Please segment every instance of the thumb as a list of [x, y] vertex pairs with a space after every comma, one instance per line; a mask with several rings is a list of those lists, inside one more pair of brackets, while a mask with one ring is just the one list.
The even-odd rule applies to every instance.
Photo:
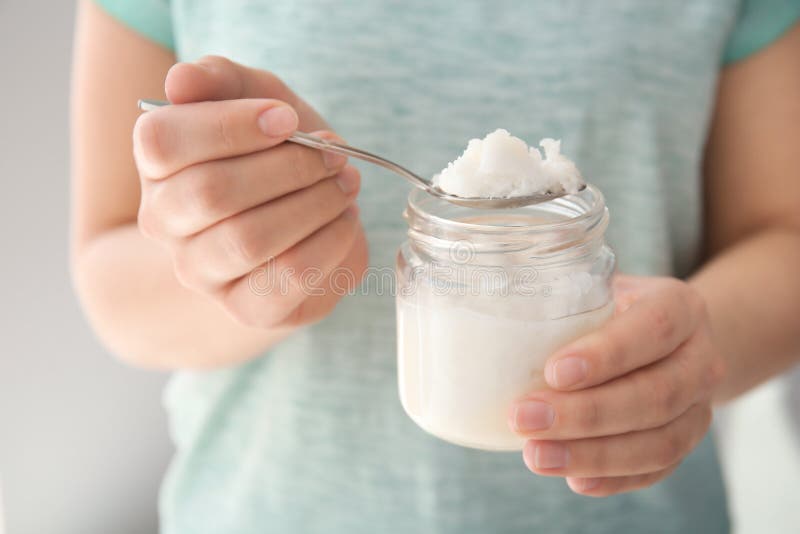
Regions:
[[206, 56], [193, 63], [177, 63], [168, 72], [165, 82], [165, 92], [171, 103], [178, 104], [207, 101], [230, 100], [246, 98], [268, 98], [281, 100], [292, 106], [298, 114], [300, 120], [299, 129], [308, 132], [330, 128], [314, 109], [293, 92], [281, 79], [268, 71], [247, 67], [220, 56]]

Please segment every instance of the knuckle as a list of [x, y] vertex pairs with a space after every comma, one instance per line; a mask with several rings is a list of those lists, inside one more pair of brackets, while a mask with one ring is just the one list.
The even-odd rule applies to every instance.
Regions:
[[189, 270], [186, 266], [186, 262], [180, 261], [176, 256], [173, 260], [173, 271], [179, 284], [184, 287], [190, 288], [193, 286], [191, 274]]
[[338, 301], [338, 299], [317, 296], [306, 299], [293, 309], [281, 322], [281, 326], [295, 327], [307, 326], [319, 322], [332, 312]]
[[149, 207], [149, 201], [143, 197], [137, 216], [137, 225], [141, 234], [150, 239], [158, 239], [161, 235], [160, 230], [161, 226], [159, 221], [153, 210]]
[[185, 203], [194, 213], [202, 218], [217, 217], [222, 213], [224, 206], [226, 175], [227, 174], [223, 165], [211, 164], [206, 164], [191, 180], [186, 189]]
[[[222, 306], [226, 311], [234, 320], [243, 325], [254, 328], [265, 329], [274, 328], [279, 322], [279, 316], [276, 309], [275, 300], [272, 296], [265, 296], [248, 294], [245, 298], [233, 291], [227, 291], [222, 298]], [[254, 298], [257, 302], [250, 300]]]
[[296, 247], [293, 247], [274, 258], [269, 260], [271, 263], [275, 278], [281, 282], [281, 291], [286, 293], [300, 289], [299, 280], [300, 282], [303, 272], [310, 266], [301, 262], [299, 253]]
[[158, 181], [148, 181], [143, 184], [141, 195], [141, 206], [151, 212], [156, 213], [161, 213], [168, 212], [170, 208], [169, 203], [167, 198], [169, 194], [167, 190], [170, 180], [160, 180]]
[[279, 323], [279, 321], [269, 309], [261, 309], [259, 310], [252, 310], [242, 314], [240, 321], [247, 326], [262, 329], [268, 329], [276, 327]]
[[664, 308], [658, 307], [654, 307], [647, 312], [646, 319], [648, 325], [656, 341], [663, 342], [671, 340], [675, 332], [675, 326], [669, 314]]
[[297, 278], [298, 283], [295, 287], [295, 291], [305, 296], [323, 296], [327, 290], [319, 284], [325, 279], [325, 272], [313, 265], [302, 270]]
[[279, 84], [277, 85], [283, 86], [284, 84], [283, 80], [277, 75], [274, 72], [270, 71], [264, 71], [263, 70], [265, 79], [274, 84]]
[[145, 225], [151, 233], [150, 235], [154, 236], [160, 233], [165, 233], [167, 228], [167, 222], [161, 215], [165, 213], [170, 213], [170, 207], [168, 197], [169, 194], [167, 181], [156, 181], [148, 184], [148, 187], [143, 188], [142, 192], [139, 216], [139, 222], [140, 226]]
[[237, 322], [242, 325], [253, 328], [267, 328], [259, 319], [259, 316], [250, 312], [251, 311], [230, 303], [226, 300], [223, 304], [223, 307], [230, 316]]
[[150, 237], [181, 236], [186, 234], [186, 221], [184, 209], [185, 203], [176, 202], [176, 185], [172, 179], [149, 182], [147, 189], [143, 190], [141, 208], [139, 216], [139, 225], [147, 225]]
[[622, 369], [627, 367], [625, 360], [625, 352], [623, 349], [623, 345], [615, 333], [607, 330], [604, 334], [594, 337], [595, 356], [599, 365], [607, 369]]
[[[228, 58], [220, 55], [206, 55], [197, 60], [198, 64], [202, 65], [212, 72], [225, 78], [238, 77], [237, 68], [237, 64]], [[235, 81], [241, 83], [240, 79]]]
[[239, 139], [235, 122], [235, 118], [230, 112], [222, 111], [216, 118], [214, 125], [215, 136], [218, 142], [228, 153], [236, 150], [239, 144]]
[[681, 436], [670, 427], [666, 427], [661, 433], [661, 436], [656, 447], [654, 449], [654, 460], [658, 469], [664, 469], [680, 461], [683, 456], [685, 448], [684, 441]]
[[246, 309], [239, 303], [241, 299], [233, 288], [229, 287], [220, 294], [219, 303], [224, 311], [235, 321], [240, 324], [246, 326], [254, 326], [251, 321], [250, 314], [246, 313]]
[[599, 473], [608, 473], [614, 466], [611, 452], [608, 447], [601, 444], [597, 446], [593, 447], [590, 460], [592, 469]]
[[708, 384], [710, 388], [714, 388], [722, 384], [727, 374], [727, 364], [724, 358], [720, 355], [716, 355], [713, 360], [708, 372]]
[[227, 253], [233, 258], [240, 263], [247, 266], [254, 266], [262, 263], [267, 259], [262, 257], [262, 249], [261, 242], [255, 234], [249, 231], [241, 225], [231, 221], [222, 228], [224, 246]]
[[277, 270], [275, 266], [275, 259], [271, 259], [250, 271], [247, 276], [247, 288], [252, 296], [257, 297], [266, 297], [282, 290], [279, 284], [280, 276], [276, 275]]
[[194, 267], [194, 262], [190, 261], [183, 249], [179, 248], [173, 255], [173, 271], [179, 283], [186, 288], [198, 291], [202, 289], [204, 285], [198, 272]]
[[303, 326], [308, 323], [308, 319], [306, 315], [306, 307], [305, 302], [302, 302], [294, 308], [280, 321], [280, 325], [286, 327], [296, 327]]
[[160, 113], [154, 111], [149, 113], [142, 114], [135, 123], [133, 135], [134, 154], [138, 164], [146, 174], [156, 177], [163, 177], [163, 169], [168, 159], [170, 141], [168, 131], [165, 127]]
[[357, 235], [358, 225], [358, 221], [340, 216], [324, 227], [326, 234], [326, 242], [334, 245], [334, 253], [337, 257], [341, 258], [345, 257], [347, 252], [353, 247]]
[[[581, 432], [590, 433], [596, 433], [602, 430], [604, 423], [602, 412], [598, 399], [591, 395], [586, 395], [583, 399], [581, 405], [581, 409], [575, 411], [577, 414], [575, 422]], [[568, 410], [557, 410], [558, 414]]]
[[298, 102], [298, 100], [288, 88], [282, 79], [272, 71], [262, 69], [258, 69], [257, 73], [260, 83], [265, 89], [265, 94], [271, 95], [273, 98], [284, 101], [295, 107]]
[[672, 418], [680, 408], [681, 395], [681, 391], [675, 378], [671, 377], [660, 380], [651, 381], [643, 386], [650, 388], [652, 397], [652, 405], [655, 409], [655, 413], [659, 416], [659, 421]]
[[175, 247], [172, 257], [172, 269], [178, 282], [184, 287], [200, 293], [209, 294], [213, 293], [216, 286], [198, 266], [198, 263], [192, 259], [192, 255], [188, 253], [188, 248], [185, 244]]
[[625, 492], [633, 491], [650, 487], [660, 480], [661, 477], [648, 473], [649, 474], [634, 475], [628, 479], [624, 489]]
[[283, 87], [283, 82], [280, 77], [273, 72], [268, 70], [260, 70], [259, 73], [262, 82], [266, 85], [271, 88], [279, 87]]
[[308, 293], [307, 286], [307, 276], [308, 270], [312, 266], [304, 266], [297, 259], [294, 250], [290, 250], [283, 253], [275, 259], [275, 268], [276, 276], [280, 282], [280, 294], [283, 296], [291, 297]]

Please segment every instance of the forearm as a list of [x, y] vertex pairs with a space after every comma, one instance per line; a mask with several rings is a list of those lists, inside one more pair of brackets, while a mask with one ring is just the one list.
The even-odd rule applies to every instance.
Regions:
[[291, 329], [267, 330], [246, 327], [236, 322], [217, 304], [203, 296], [180, 286], [173, 272], [170, 258], [158, 245], [142, 237], [135, 225], [131, 224], [101, 233], [74, 252], [73, 275], [79, 297], [97, 335], [110, 350], [122, 359], [135, 365], [157, 368], [211, 368], [243, 361], [255, 356], [287, 335]]
[[717, 403], [726, 402], [790, 367], [800, 359], [800, 282], [797, 269], [800, 264], [800, 232], [792, 229], [775, 228], [761, 231], [724, 250], [712, 259], [690, 279], [690, 284], [705, 298], [710, 316], [715, 340], [727, 361], [727, 375], [714, 397]]

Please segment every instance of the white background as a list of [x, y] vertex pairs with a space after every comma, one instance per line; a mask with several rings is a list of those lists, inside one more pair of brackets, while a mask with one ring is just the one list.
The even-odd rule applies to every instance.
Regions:
[[[156, 531], [156, 490], [170, 453], [159, 397], [164, 376], [125, 369], [105, 353], [93, 339], [70, 289], [67, 254], [68, 186], [68, 85], [73, 7], [72, 1], [0, 0], [0, 174], [3, 183], [0, 217], [0, 427], [0, 500], [0, 524], [5, 509], [8, 534], [139, 534]], [[795, 370], [794, 398], [785, 382], [762, 388], [723, 415], [721, 436], [733, 511], [741, 534], [779, 534], [800, 526], [800, 373]]]

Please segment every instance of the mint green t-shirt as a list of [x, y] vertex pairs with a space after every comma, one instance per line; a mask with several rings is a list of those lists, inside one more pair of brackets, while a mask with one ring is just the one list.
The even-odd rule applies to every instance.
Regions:
[[[468, 139], [502, 127], [531, 142], [544, 137], [562, 138], [564, 150], [605, 194], [612, 217], [607, 239], [616, 251], [621, 272], [685, 276], [698, 264], [701, 230], [701, 160], [713, 104], [717, 76], [724, 63], [741, 60], [779, 38], [800, 16], [798, 0], [684, 0], [438, 1], [96, 0], [116, 18], [189, 61], [210, 53], [273, 71], [322, 113], [347, 140], [431, 175], [460, 153]], [[562, 479], [535, 476], [525, 468], [518, 453], [483, 452], [454, 446], [432, 437], [414, 425], [401, 409], [396, 387], [394, 302], [391, 295], [369, 291], [345, 298], [326, 320], [298, 332], [250, 363], [212, 372], [176, 372], [164, 396], [177, 451], [161, 490], [160, 511], [164, 534], [298, 532], [355, 533], [721, 533], [729, 530], [724, 491], [712, 441], [707, 438], [668, 479], [648, 489], [598, 500], [572, 494]], [[390, 268], [406, 230], [401, 214], [408, 190], [403, 181], [374, 167], [362, 166], [361, 211], [369, 241], [371, 266]]]

